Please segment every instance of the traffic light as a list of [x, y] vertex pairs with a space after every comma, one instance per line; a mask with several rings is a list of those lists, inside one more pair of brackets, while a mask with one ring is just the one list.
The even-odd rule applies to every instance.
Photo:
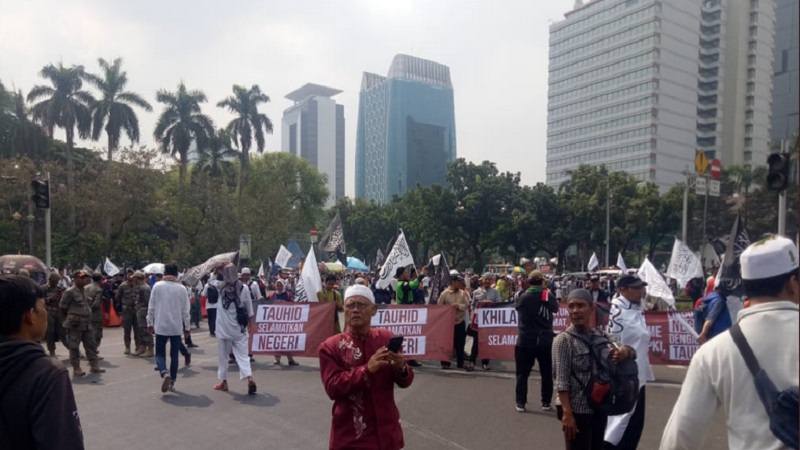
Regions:
[[787, 153], [774, 153], [769, 155], [767, 162], [768, 166], [767, 185], [767, 189], [775, 191], [781, 191], [787, 188], [789, 182], [790, 164], [790, 155]]
[[50, 199], [49, 182], [45, 180], [33, 180], [31, 184], [33, 192], [32, 199], [36, 207], [42, 209], [48, 209], [50, 206]]

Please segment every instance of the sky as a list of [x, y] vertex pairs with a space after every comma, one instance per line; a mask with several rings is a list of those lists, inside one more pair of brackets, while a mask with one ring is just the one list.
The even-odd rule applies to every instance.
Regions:
[[[174, 90], [182, 79], [190, 89], [204, 90], [209, 100], [202, 108], [218, 126], [224, 126], [233, 116], [215, 104], [231, 94], [232, 84], [259, 85], [272, 101], [261, 109], [274, 123], [274, 134], [267, 138], [266, 151], [280, 151], [281, 112], [293, 103], [283, 97], [309, 81], [343, 90], [335, 99], [345, 107], [346, 135], [346, 194], [353, 196], [358, 94], [363, 71], [386, 74], [394, 54], [404, 53], [449, 65], [454, 89], [458, 156], [477, 163], [488, 159], [504, 171], [520, 172], [525, 185], [545, 181], [548, 47], [548, 27], [572, 7], [574, 0], [459, 0], [366, 0], [218, 1], [148, 0], [127, 1], [87, 0], [0, 0], [0, 79], [7, 86], [28, 92], [32, 86], [46, 82], [37, 75], [46, 63], [83, 64], [88, 71], [100, 72], [96, 58], [121, 58], [129, 79], [127, 88], [144, 96], [155, 107], [153, 112], [138, 111], [143, 144], [153, 145], [152, 131], [161, 106], [154, 101], [158, 89]], [[100, 150], [106, 144], [104, 135], [100, 141], [80, 143]]]

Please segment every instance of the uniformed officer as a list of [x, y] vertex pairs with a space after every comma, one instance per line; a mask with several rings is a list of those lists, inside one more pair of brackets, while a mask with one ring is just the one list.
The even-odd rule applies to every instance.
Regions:
[[103, 313], [102, 308], [103, 298], [102, 275], [98, 272], [94, 272], [91, 276], [92, 282], [86, 286], [85, 291], [91, 310], [91, 326], [98, 353], [103, 334]]
[[54, 271], [49, 274], [47, 286], [45, 286], [46, 294], [45, 300], [48, 317], [48, 321], [46, 335], [46, 345], [49, 352], [50, 356], [56, 356], [56, 344], [59, 340], [66, 346], [65, 337], [62, 325], [63, 319], [61, 316], [59, 305], [64, 289], [60, 286], [61, 276]]
[[124, 334], [123, 338], [125, 347], [124, 355], [131, 355], [131, 330], [133, 330], [134, 336], [134, 341], [136, 345], [135, 356], [139, 356], [145, 352], [141, 347], [141, 342], [140, 331], [136, 324], [136, 301], [142, 293], [140, 286], [144, 279], [143, 273], [137, 271], [136, 273], [131, 271], [128, 275], [128, 279], [119, 286], [116, 296], [117, 302], [122, 308], [121, 314], [122, 318]]
[[153, 336], [148, 332], [146, 320], [151, 288], [145, 281], [145, 275], [138, 271], [135, 275], [140, 281], [137, 287], [140, 292], [135, 301], [136, 319], [136, 324], [139, 335], [139, 344], [143, 352], [141, 356], [147, 358], [154, 357], [154, 347]]
[[90, 283], [90, 275], [81, 269], [73, 275], [74, 282], [73, 286], [65, 291], [61, 299], [59, 307], [61, 312], [66, 318], [63, 324], [67, 337], [67, 343], [70, 353], [70, 362], [73, 368], [73, 377], [80, 377], [85, 375], [80, 366], [80, 344], [83, 344], [90, 367], [91, 373], [102, 373], [106, 370], [99, 368], [94, 334], [91, 329], [91, 309], [85, 288]]

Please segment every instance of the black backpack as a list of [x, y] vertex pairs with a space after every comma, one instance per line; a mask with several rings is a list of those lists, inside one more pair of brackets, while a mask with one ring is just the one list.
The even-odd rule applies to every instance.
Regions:
[[771, 432], [784, 444], [793, 449], [798, 449], [798, 435], [800, 431], [800, 416], [798, 409], [800, 392], [797, 385], [779, 392], [765, 371], [761, 368], [740, 328], [738, 322], [729, 329], [732, 338], [754, 378], [755, 387], [759, 397], [766, 410], [769, 419]]
[[[590, 339], [571, 332], [567, 332], [572, 336], [585, 344], [590, 350], [593, 362], [592, 374], [588, 382], [583, 388], [588, 404], [595, 412], [599, 412], [609, 415], [616, 415], [628, 413], [634, 408], [638, 399], [639, 391], [638, 369], [635, 359], [628, 359], [615, 363], [610, 358], [610, 342], [605, 336], [591, 335]], [[577, 378], [573, 372], [573, 377]]]
[[214, 285], [210, 284], [207, 287], [207, 302], [210, 304], [215, 304], [218, 302], [219, 296], [219, 291]]

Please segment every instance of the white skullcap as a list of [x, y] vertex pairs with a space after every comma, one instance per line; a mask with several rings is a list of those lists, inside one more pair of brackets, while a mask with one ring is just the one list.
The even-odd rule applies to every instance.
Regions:
[[753, 280], [764, 279], [786, 274], [798, 268], [798, 250], [793, 241], [781, 236], [774, 235], [751, 244], [741, 255], [740, 259], [742, 280]]
[[250, 268], [246, 267], [244, 267], [243, 269], [242, 267], [241, 274], [244, 275], [250, 275], [251, 273], [251, 272]]
[[355, 284], [347, 288], [345, 292], [344, 298], [345, 302], [349, 298], [358, 296], [362, 297], [367, 298], [370, 302], [375, 303], [374, 295], [372, 291], [369, 287], [359, 284]]

